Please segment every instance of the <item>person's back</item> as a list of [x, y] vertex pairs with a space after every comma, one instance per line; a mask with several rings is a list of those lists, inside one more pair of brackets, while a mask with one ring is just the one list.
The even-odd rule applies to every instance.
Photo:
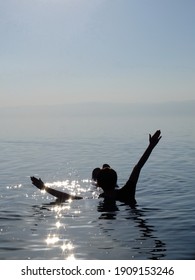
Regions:
[[138, 162], [133, 169], [128, 180], [125, 185], [121, 188], [119, 189], [114, 189], [117, 184], [117, 176], [116, 171], [110, 168], [106, 168], [101, 170], [98, 174], [97, 180], [97, 184], [102, 188], [104, 192], [101, 196], [101, 197], [118, 200], [124, 202], [132, 204], [136, 204], [135, 195], [136, 191], [136, 187], [141, 170], [144, 165], [148, 159], [152, 151], [157, 144], [161, 138], [161, 131], [157, 130], [153, 136], [149, 135], [149, 144], [147, 148]]
[[124, 187], [117, 189], [115, 188], [117, 183], [117, 175], [116, 171], [111, 168], [105, 168], [99, 171], [97, 178], [97, 183], [99, 187], [103, 189], [104, 193], [100, 194], [100, 197], [102, 197], [106, 199], [118, 200], [122, 202], [131, 203], [136, 203], [135, 198], [135, 187], [133, 183], [128, 180]]

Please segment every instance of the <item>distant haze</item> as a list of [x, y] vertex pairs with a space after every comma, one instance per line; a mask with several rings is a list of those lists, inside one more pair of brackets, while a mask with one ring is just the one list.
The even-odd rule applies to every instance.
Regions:
[[153, 103], [117, 103], [119, 104], [104, 102], [106, 103], [96, 102], [97, 103], [88, 102], [68, 104], [57, 105], [43, 106], [25, 106], [8, 108], [1, 108], [0, 113], [0, 117], [24, 117], [43, 118], [50, 117], [54, 118], [63, 117], [97, 117], [101, 118], [110, 117], [130, 116], [134, 117], [145, 116], [159, 116], [163, 117], [170, 116], [195, 116], [195, 101], [184, 101], [182, 102], [175, 102]]

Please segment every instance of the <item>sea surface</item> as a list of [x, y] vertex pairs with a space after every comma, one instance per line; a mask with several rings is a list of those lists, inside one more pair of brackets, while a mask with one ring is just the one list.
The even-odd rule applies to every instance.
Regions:
[[[194, 118], [189, 116], [139, 117], [134, 118], [122, 117], [100, 117], [86, 118], [82, 117], [62, 118], [11, 118], [0, 119], [0, 151], [1, 155], [0, 168], [0, 259], [43, 259], [48, 260], [57, 259], [100, 260], [104, 259], [133, 260], [158, 259], [163, 260], [176, 259], [195, 259], [195, 133]], [[133, 167], [139, 159], [147, 146], [149, 133], [153, 133], [160, 128], [162, 132], [162, 138], [144, 167], [141, 173], [136, 192], [137, 206], [132, 210], [130, 206], [117, 202], [115, 206], [105, 205], [102, 199], [97, 198], [101, 192], [91, 182], [91, 175], [92, 169], [106, 163], [110, 164], [118, 173], [118, 186], [123, 186], [127, 180]], [[68, 201], [62, 204], [56, 204], [55, 199], [51, 195], [41, 192], [32, 185], [30, 179], [32, 175], [39, 177], [46, 183], [54, 188], [83, 196], [84, 200]]]

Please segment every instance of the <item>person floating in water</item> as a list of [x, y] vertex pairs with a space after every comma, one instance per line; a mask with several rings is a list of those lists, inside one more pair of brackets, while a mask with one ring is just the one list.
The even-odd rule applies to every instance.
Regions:
[[[152, 136], [149, 133], [149, 144], [145, 151], [137, 163], [134, 167], [126, 184], [120, 189], [116, 189], [117, 181], [117, 175], [116, 171], [112, 169], [109, 165], [98, 170], [97, 175], [97, 184], [104, 192], [99, 196], [108, 201], [119, 201], [134, 205], [136, 204], [135, 195], [136, 191], [136, 187], [139, 177], [142, 168], [148, 159], [156, 145], [157, 145], [162, 136], [161, 135], [161, 131], [157, 130]], [[82, 199], [82, 197], [71, 195], [51, 188], [44, 185], [43, 181], [34, 177], [30, 177], [32, 182], [39, 190], [44, 190], [58, 199], [59, 202], [63, 202], [69, 199]]]

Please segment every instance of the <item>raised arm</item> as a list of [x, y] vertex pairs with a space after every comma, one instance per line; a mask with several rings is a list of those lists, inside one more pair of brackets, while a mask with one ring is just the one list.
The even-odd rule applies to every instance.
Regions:
[[45, 186], [44, 182], [39, 178], [38, 180], [36, 177], [31, 177], [32, 184], [37, 187], [37, 188], [41, 190], [45, 190], [48, 193], [54, 196], [55, 197], [61, 202], [65, 201], [69, 199], [82, 199], [82, 197], [76, 196], [71, 195], [64, 192], [59, 191], [46, 186]]
[[161, 135], [161, 131], [159, 130], [157, 130], [153, 135], [149, 134], [149, 144], [145, 151], [138, 162], [135, 166], [130, 176], [130, 181], [137, 183], [139, 176], [141, 170], [144, 165], [148, 159], [152, 152], [154, 148], [158, 143], [162, 136]]
[[125, 195], [130, 199], [135, 200], [136, 185], [139, 178], [140, 172], [142, 168], [148, 159], [154, 148], [158, 143], [162, 136], [161, 137], [161, 132], [162, 131], [158, 130], [151, 136], [149, 133], [149, 144], [145, 151], [138, 162], [133, 169], [128, 181], [127, 182], [123, 188], [120, 190], [124, 193], [122, 194]]

